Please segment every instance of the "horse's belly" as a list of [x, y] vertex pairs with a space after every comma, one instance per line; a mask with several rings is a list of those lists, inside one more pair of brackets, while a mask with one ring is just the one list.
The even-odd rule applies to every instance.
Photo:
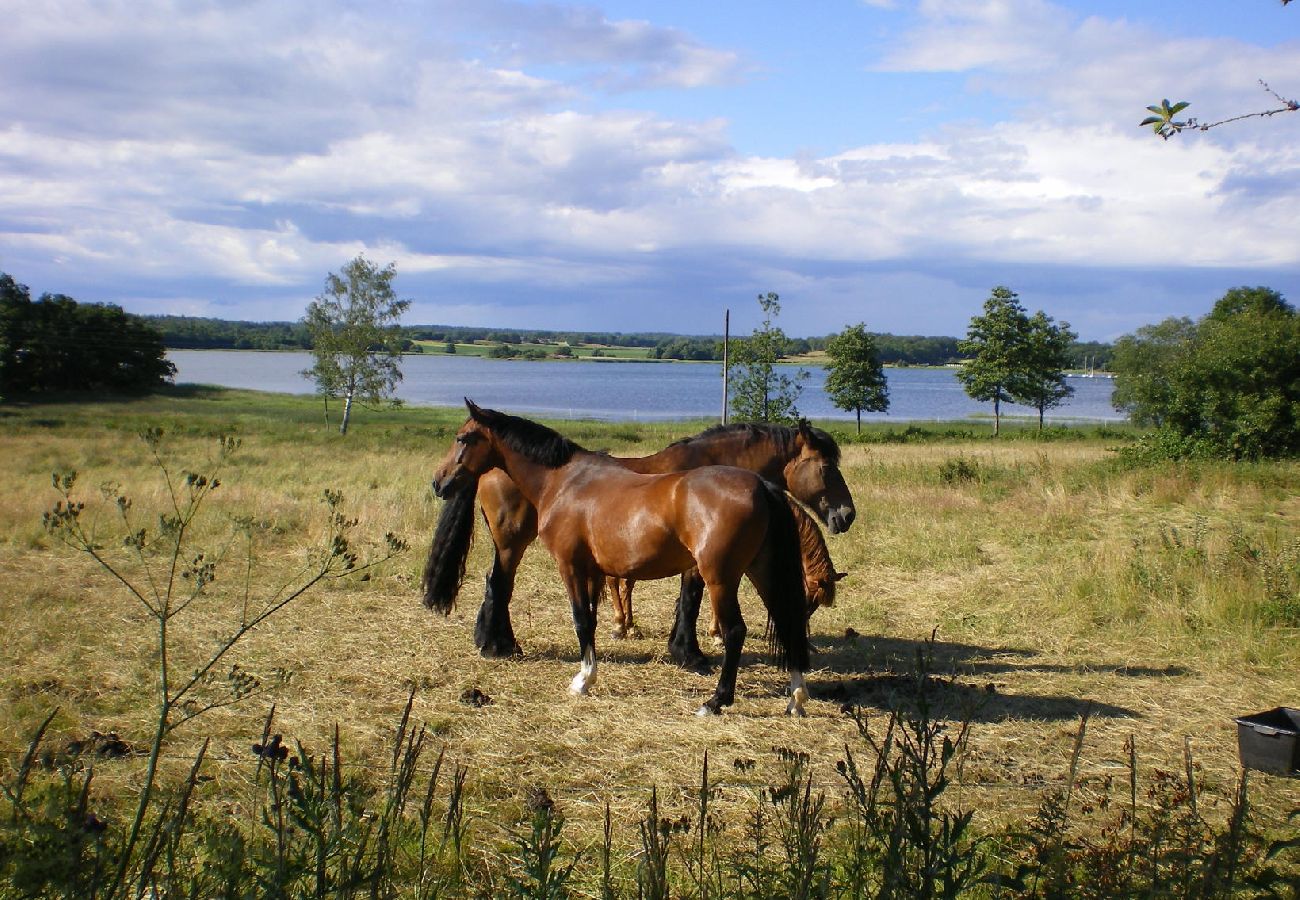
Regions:
[[593, 541], [593, 555], [600, 569], [608, 575], [637, 580], [649, 580], [674, 576], [693, 567], [695, 563], [691, 554], [671, 531], [633, 522], [605, 530], [603, 540]]

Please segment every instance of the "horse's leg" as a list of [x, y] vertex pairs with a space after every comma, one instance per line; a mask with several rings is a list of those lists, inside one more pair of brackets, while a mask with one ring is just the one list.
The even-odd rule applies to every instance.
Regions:
[[603, 576], [599, 573], [588, 574], [572, 571], [562, 573], [570, 596], [573, 620], [581, 654], [581, 668], [570, 683], [569, 692], [576, 695], [585, 695], [596, 682], [597, 666], [595, 651], [595, 638], [597, 618], [597, 606], [603, 586]]
[[632, 593], [635, 582], [610, 576], [607, 581], [613, 607], [614, 625], [611, 634], [614, 639], [632, 638], [636, 639], [642, 636], [639, 630], [633, 622], [632, 599]]
[[494, 543], [493, 565], [486, 579], [484, 599], [477, 617], [475, 629], [475, 643], [484, 657], [504, 657], [518, 655], [522, 652], [514, 634], [510, 616], [510, 606], [517, 570], [525, 552], [537, 536], [537, 513], [505, 474], [494, 470], [481, 478], [478, 497]]
[[682, 575], [674, 623], [669, 637], [668, 646], [670, 655], [680, 667], [702, 674], [710, 674], [712, 667], [699, 645], [696, 632], [698, 618], [704, 590], [704, 580], [696, 569]]
[[720, 714], [725, 707], [734, 704], [735, 687], [741, 652], [747, 632], [740, 610], [737, 595], [737, 585], [733, 583], [729, 585], [721, 582], [711, 582], [708, 587], [713, 613], [720, 623], [723, 637], [724, 654], [718, 681], [713, 696], [704, 702], [696, 714], [702, 716]]

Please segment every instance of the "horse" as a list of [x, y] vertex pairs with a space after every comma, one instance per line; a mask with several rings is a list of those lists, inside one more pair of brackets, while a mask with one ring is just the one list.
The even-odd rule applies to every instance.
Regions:
[[[668, 473], [708, 465], [725, 464], [753, 470], [807, 504], [833, 535], [848, 530], [856, 515], [852, 497], [839, 469], [840, 449], [831, 435], [800, 420], [797, 427], [747, 423], [715, 426], [699, 434], [675, 442], [651, 456], [616, 460], [631, 471], [646, 474]], [[476, 495], [493, 540], [494, 554], [474, 632], [475, 643], [484, 657], [512, 656], [521, 652], [512, 627], [509, 607], [518, 565], [537, 534], [536, 511], [503, 471], [494, 469], [480, 478]], [[675, 619], [668, 641], [669, 655], [682, 667], [706, 673], [710, 667], [696, 637], [696, 624], [704, 587], [696, 576], [683, 576]], [[423, 579], [426, 606], [453, 602], [464, 578], [464, 556], [451, 551], [435, 535]], [[469, 498], [443, 496], [446, 474], [455, 459], [455, 444], [433, 474], [433, 491], [449, 501], [442, 516], [473, 516]], [[464, 534], [463, 525], [450, 533]]]
[[[817, 608], [834, 606], [838, 582], [848, 575], [835, 570], [823, 535], [815, 520], [797, 503], [787, 496], [796, 523], [800, 542], [802, 571], [808, 603], [807, 612], [810, 619]], [[634, 622], [631, 603], [634, 582], [609, 576], [607, 583], [614, 611], [615, 624], [613, 634], [616, 639], [626, 636], [638, 637], [639, 632]], [[715, 640], [720, 640], [721, 635], [718, 624], [715, 619], [711, 624], [710, 633]]]
[[[466, 398], [469, 418], [456, 434], [452, 464], [441, 473], [443, 491], [468, 494], [488, 470], [503, 469], [536, 511], [539, 536], [555, 561], [568, 595], [582, 663], [568, 690], [585, 695], [596, 681], [595, 639], [597, 606], [607, 575], [636, 580], [669, 577], [696, 567], [707, 588], [712, 610], [722, 632], [724, 656], [714, 694], [699, 707], [698, 715], [715, 715], [734, 702], [736, 678], [747, 629], [737, 600], [741, 576], [749, 578], [768, 612], [767, 638], [780, 666], [790, 672], [788, 714], [803, 715], [807, 694], [803, 676], [809, 665], [806, 596], [800, 570], [797, 524], [784, 492], [752, 471], [728, 466], [709, 466], [668, 474], [637, 474], [605, 455], [587, 451], [552, 430], [530, 420], [477, 406]], [[435, 598], [434, 609], [449, 615], [454, 597]]]

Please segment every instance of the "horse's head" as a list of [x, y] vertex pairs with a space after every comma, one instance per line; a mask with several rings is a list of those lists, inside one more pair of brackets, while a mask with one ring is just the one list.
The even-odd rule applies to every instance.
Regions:
[[487, 471], [499, 464], [500, 456], [496, 448], [489, 425], [493, 411], [482, 409], [466, 398], [470, 417], [458, 431], [449, 449], [434, 471], [432, 485], [434, 493], [441, 498], [459, 486], [474, 482]]
[[829, 575], [814, 577], [805, 572], [805, 589], [807, 600], [807, 612], [810, 619], [816, 609], [821, 607], [832, 608], [835, 603], [837, 583], [849, 574], [832, 570]]
[[787, 488], [795, 497], [811, 508], [833, 535], [847, 531], [855, 518], [856, 512], [851, 494], [839, 468], [839, 448], [828, 434], [810, 426], [806, 420], [799, 420], [796, 442], [798, 452], [786, 463], [783, 472]]

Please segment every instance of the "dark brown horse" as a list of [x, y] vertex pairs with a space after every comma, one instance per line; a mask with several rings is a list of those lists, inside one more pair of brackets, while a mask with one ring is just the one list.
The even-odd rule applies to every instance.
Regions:
[[[787, 497], [796, 525], [800, 543], [801, 567], [808, 604], [807, 611], [810, 618], [817, 608], [834, 606], [838, 582], [848, 574], [836, 571], [823, 535], [815, 520], [798, 504]], [[635, 626], [631, 602], [635, 582], [611, 577], [607, 579], [615, 621], [614, 636], [639, 636], [639, 631]], [[721, 640], [721, 631], [715, 619], [711, 624], [710, 633], [716, 640]]]
[[[852, 497], [839, 470], [840, 451], [832, 436], [802, 420], [796, 428], [776, 425], [738, 424], [713, 427], [696, 436], [680, 440], [651, 456], [616, 460], [621, 465], [642, 475], [675, 472], [708, 465], [730, 465], [755, 471], [808, 505], [833, 534], [846, 531], [856, 517]], [[484, 656], [508, 656], [520, 652], [510, 618], [510, 605], [516, 572], [524, 554], [537, 535], [536, 511], [505, 473], [494, 469], [478, 481], [477, 497], [494, 542], [494, 557], [475, 627], [475, 643]], [[696, 624], [704, 587], [697, 577], [684, 575], [674, 623], [668, 642], [670, 655], [683, 667], [705, 672], [710, 668], [697, 640]], [[435, 537], [424, 576], [425, 603], [433, 607], [453, 602], [463, 579], [463, 554], [447, 551], [446, 542]], [[455, 516], [472, 517], [472, 498], [448, 495], [446, 475], [456, 455], [454, 446], [434, 473], [434, 490], [448, 502], [441, 523]], [[448, 532], [466, 540], [464, 527], [448, 528]]]
[[[488, 470], [502, 468], [537, 511], [538, 533], [556, 563], [570, 599], [582, 662], [569, 690], [585, 694], [596, 681], [595, 637], [597, 608], [606, 575], [637, 580], [663, 578], [697, 568], [706, 585], [712, 609], [723, 634], [724, 657], [715, 693], [700, 707], [700, 715], [715, 714], [733, 702], [741, 649], [747, 633], [737, 596], [740, 579], [747, 576], [767, 608], [769, 643], [790, 675], [791, 698], [786, 711], [800, 715], [807, 696], [803, 674], [808, 666], [807, 602], [800, 570], [798, 527], [784, 493], [752, 471], [726, 466], [709, 466], [671, 474], [648, 475], [633, 472], [608, 457], [586, 451], [550, 429], [529, 420], [481, 408], [466, 400], [471, 417], [456, 435], [454, 460], [443, 474], [443, 493], [466, 493]], [[434, 608], [450, 613], [451, 600]]]

